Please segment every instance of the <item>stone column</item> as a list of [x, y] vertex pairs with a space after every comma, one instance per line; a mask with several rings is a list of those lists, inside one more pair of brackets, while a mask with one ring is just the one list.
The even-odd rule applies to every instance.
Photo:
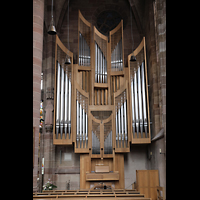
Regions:
[[33, 192], [37, 191], [37, 182], [38, 162], [38, 153], [39, 133], [39, 122], [40, 112], [41, 86], [41, 77], [43, 46], [43, 33], [44, 13], [44, 0], [33, 0], [33, 127], [35, 131], [34, 140], [34, 153], [33, 158], [34, 162], [33, 171]]

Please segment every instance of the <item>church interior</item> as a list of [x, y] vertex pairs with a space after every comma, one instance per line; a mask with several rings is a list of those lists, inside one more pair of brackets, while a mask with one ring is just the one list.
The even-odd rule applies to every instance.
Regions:
[[67, 199], [98, 199], [102, 198], [109, 199], [139, 199], [149, 200], [166, 199], [166, 0], [46, 0], [33, 0], [33, 199], [54, 199], [58, 198]]

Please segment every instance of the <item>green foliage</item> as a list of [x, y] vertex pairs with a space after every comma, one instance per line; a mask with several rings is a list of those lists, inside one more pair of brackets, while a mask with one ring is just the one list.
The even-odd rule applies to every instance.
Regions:
[[51, 182], [49, 178], [47, 182], [47, 184], [46, 182], [43, 186], [43, 190], [53, 190], [53, 188], [57, 188], [57, 186], [52, 183], [52, 180]]

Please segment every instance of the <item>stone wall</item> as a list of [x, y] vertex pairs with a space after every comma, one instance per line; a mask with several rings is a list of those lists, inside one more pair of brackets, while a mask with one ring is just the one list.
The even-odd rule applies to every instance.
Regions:
[[[156, 136], [163, 127], [164, 129], [164, 138], [156, 141], [149, 145], [131, 145], [131, 152], [126, 154], [124, 164], [125, 174], [125, 188], [136, 181], [136, 169], [158, 169], [160, 177], [160, 185], [165, 187], [166, 179], [166, 165], [165, 154], [158, 154], [161, 147], [162, 152], [166, 152], [165, 146], [166, 140], [166, 42], [166, 16], [165, 12], [166, 0], [148, 0], [143, 1], [127, 0], [108, 0], [104, 1], [88, 0], [71, 0], [69, 11], [69, 49], [74, 53], [74, 63], [77, 63], [78, 41], [78, 8], [82, 12], [83, 16], [96, 27], [96, 18], [102, 11], [112, 9], [121, 14], [125, 20], [124, 33], [124, 52], [125, 64], [127, 67], [127, 57], [132, 51], [130, 12], [129, 1], [131, 4], [133, 15], [133, 27], [134, 49], [138, 46], [144, 35], [146, 39], [148, 66], [150, 108], [150, 112], [152, 124], [152, 138]], [[73, 153], [73, 146], [57, 146], [53, 145], [52, 129], [45, 125], [41, 133], [39, 166], [37, 166], [38, 154], [39, 112], [39, 104], [41, 96], [40, 89], [40, 73], [43, 72], [43, 84], [44, 91], [43, 100], [44, 112], [46, 112], [47, 101], [51, 101], [53, 106], [54, 73], [55, 37], [47, 34], [47, 30], [50, 22], [51, 4], [51, 0], [34, 0], [33, 3], [33, 124], [36, 133], [35, 140], [35, 152], [33, 174], [33, 190], [36, 190], [37, 180], [37, 171], [39, 171], [40, 185], [40, 192], [42, 188], [41, 161], [43, 156], [45, 160], [45, 165], [44, 184], [49, 178], [59, 187], [56, 189], [66, 189], [66, 184], [70, 179], [70, 189], [79, 189], [80, 159], [78, 154]], [[67, 46], [67, 1], [62, 0], [54, 1], [54, 11], [57, 33], [63, 43]], [[148, 158], [148, 150], [153, 152], [150, 161]], [[48, 90], [52, 94], [49, 98]], [[71, 154], [71, 161], [68, 160]], [[60, 151], [62, 160], [60, 160]], [[60, 14], [57, 13], [60, 9]]]
[[33, 171], [33, 191], [37, 191], [37, 183], [38, 163], [38, 152], [39, 134], [39, 130], [40, 104], [41, 92], [40, 88], [41, 80], [42, 60], [43, 44], [43, 30], [44, 10], [44, 0], [33, 0], [33, 127], [35, 131], [34, 140], [34, 153], [33, 158], [34, 162]]

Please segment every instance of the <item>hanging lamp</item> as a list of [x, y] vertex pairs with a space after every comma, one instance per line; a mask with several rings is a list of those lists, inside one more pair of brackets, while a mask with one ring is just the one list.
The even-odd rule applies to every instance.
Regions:
[[136, 58], [133, 54], [130, 59], [131, 62], [136, 61]]
[[[67, 20], [68, 26], [68, 51], [69, 49], [69, 0], [68, 1], [68, 16]], [[71, 63], [71, 61], [70, 56], [66, 55], [65, 62], [65, 64], [70, 65]]]
[[51, 13], [52, 19], [51, 17], [51, 22], [48, 30], [48, 34], [53, 35], [57, 34], [56, 33], [56, 30], [53, 18], [53, 0], [52, 1]]
[[[133, 44], [134, 46], [133, 39], [132, 26], [132, 18], [131, 5], [130, 6], [130, 11], [131, 25], [131, 32], [132, 46], [132, 52], [133, 50]], [[131, 62], [136, 61], [136, 56], [132, 55], [130, 59]]]

